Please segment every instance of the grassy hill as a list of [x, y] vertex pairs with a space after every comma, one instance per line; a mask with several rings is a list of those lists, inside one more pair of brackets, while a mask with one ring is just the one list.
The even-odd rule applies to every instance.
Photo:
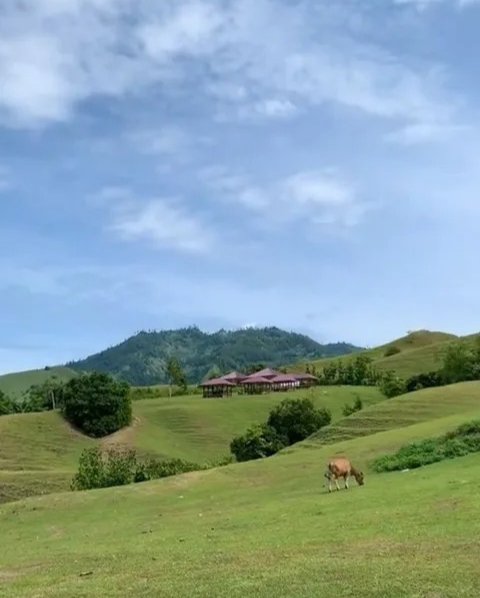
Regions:
[[353, 414], [346, 418], [339, 419], [310, 438], [308, 442], [332, 443], [347, 439], [374, 434], [450, 415], [467, 413], [480, 408], [480, 381], [462, 383], [436, 388], [430, 388], [407, 394], [373, 405]]
[[[80, 493], [59, 494], [0, 506], [2, 540], [9, 550], [0, 551], [0, 594], [6, 598], [34, 595], [50, 598], [73, 596], [196, 596], [269, 597], [355, 596], [360, 598], [433, 597], [476, 597], [480, 590], [478, 562], [480, 503], [478, 496], [480, 469], [478, 454], [449, 461], [406, 473], [374, 474], [367, 469], [370, 460], [418, 437], [439, 435], [467, 418], [480, 417], [480, 409], [443, 418], [440, 400], [431, 420], [329, 445], [310, 443], [307, 451], [302, 444], [272, 458], [132, 486]], [[366, 473], [366, 485], [330, 495], [325, 492], [323, 473], [328, 458], [337, 453], [348, 454]]]
[[[374, 360], [375, 367], [382, 371], [393, 370], [402, 378], [407, 378], [416, 374], [437, 370], [441, 367], [443, 353], [450, 342], [472, 343], [478, 338], [478, 334], [461, 337], [446, 333], [421, 330], [415, 332], [384, 345], [361, 352]], [[307, 363], [314, 365], [318, 371], [333, 360], [334, 361], [339, 358], [329, 358], [325, 359], [313, 360]], [[290, 366], [290, 370], [305, 368], [306, 362]], [[400, 352], [393, 355], [387, 355], [393, 346]], [[340, 358], [346, 361], [353, 359], [355, 355], [347, 355]]]
[[330, 408], [335, 419], [340, 418], [343, 405], [352, 402], [358, 394], [366, 406], [383, 399], [378, 390], [370, 388], [340, 387], [324, 387], [305, 392], [277, 393], [256, 397], [234, 397], [223, 400], [206, 400], [196, 396], [191, 397], [150, 399], [134, 402], [134, 425], [100, 441], [90, 439], [72, 429], [57, 412], [51, 412], [0, 416], [0, 501], [46, 492], [69, 488], [69, 483], [76, 470], [81, 449], [100, 443], [104, 446], [132, 447], [142, 454], [160, 457], [177, 457], [199, 463], [228, 456], [230, 440], [252, 424], [265, 420], [270, 409], [281, 400], [289, 396], [299, 397], [310, 396], [315, 404]]
[[2, 375], [0, 375], [0, 390], [12, 398], [20, 398], [24, 392], [28, 390], [33, 385], [41, 384], [54, 375], [61, 381], [67, 381], [78, 374], [76, 371], [66, 367], [58, 366], [45, 369], [32, 370]]
[[134, 385], [149, 385], [167, 382], [166, 364], [170, 356], [174, 356], [181, 362], [189, 382], [198, 383], [215, 366], [225, 373], [232, 370], [242, 370], [252, 364], [260, 363], [273, 367], [306, 359], [341, 355], [355, 351], [360, 349], [347, 343], [337, 343], [322, 345], [304, 335], [284, 331], [275, 327], [263, 328], [251, 328], [233, 331], [220, 331], [210, 334], [201, 331], [196, 327], [186, 329], [156, 332], [141, 332], [118, 345], [69, 365], [76, 370], [90, 371], [94, 370], [109, 373]]

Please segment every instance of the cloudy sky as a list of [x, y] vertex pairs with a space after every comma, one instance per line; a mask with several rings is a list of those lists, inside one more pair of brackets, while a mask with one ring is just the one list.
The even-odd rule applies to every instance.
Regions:
[[477, 273], [480, 244], [480, 142], [478, 57], [480, 53], [480, 2], [471, 0], [109, 0], [1, 0], [0, 11], [0, 371], [40, 366], [83, 356], [116, 343], [139, 330], [196, 325], [206, 330], [254, 325], [275, 325], [308, 333], [320, 341], [344, 340], [371, 346], [419, 327], [469, 333], [479, 329], [480, 280]]

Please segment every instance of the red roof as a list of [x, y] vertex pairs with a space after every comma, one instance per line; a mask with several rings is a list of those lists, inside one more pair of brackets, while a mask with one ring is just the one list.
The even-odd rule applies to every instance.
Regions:
[[298, 380], [318, 380], [318, 378], [310, 374], [309, 374], [303, 373], [305, 374], [293, 374], [296, 378]]
[[201, 387], [218, 386], [235, 386], [234, 384], [223, 378], [218, 378], [214, 379], [208, 380], [200, 384]]
[[298, 381], [298, 378], [294, 375], [284, 374], [280, 374], [271, 379], [272, 384], [273, 383], [293, 383]]
[[266, 368], [262, 370], [254, 373], [247, 377], [249, 379], [253, 377], [257, 377], [272, 378], [281, 374], [278, 372], [269, 368]]
[[223, 379], [231, 381], [237, 381], [245, 379], [246, 377], [245, 375], [235, 371], [234, 371], [221, 377]]
[[240, 383], [243, 384], [271, 384], [272, 382], [271, 380], [262, 376], [254, 375], [252, 375], [247, 378]]

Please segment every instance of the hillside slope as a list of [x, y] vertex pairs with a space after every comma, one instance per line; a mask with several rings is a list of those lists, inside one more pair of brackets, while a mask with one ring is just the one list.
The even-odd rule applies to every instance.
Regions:
[[425, 389], [387, 400], [359, 411], [346, 418], [341, 418], [309, 438], [308, 442], [325, 444], [373, 434], [451, 415], [471, 412], [476, 409], [480, 410], [480, 381], [460, 383], [442, 387]]
[[[360, 598], [392, 598], [412, 596], [475, 597], [480, 591], [478, 562], [480, 463], [476, 454], [405, 473], [374, 475], [367, 470], [369, 460], [424, 433], [428, 435], [442, 433], [460, 420], [457, 415], [449, 419], [393, 430], [328, 446], [294, 450], [268, 459], [126, 487], [40, 498], [0, 507], [1, 538], [9, 550], [0, 551], [0, 591], [5, 598], [36, 595], [51, 598], [71, 596], [115, 596], [244, 597], [309, 598], [313, 596], [353, 596]], [[331, 455], [339, 452], [355, 456], [357, 465], [367, 471], [366, 485], [330, 495], [325, 493], [323, 467]]]
[[40, 385], [48, 379], [52, 377], [56, 377], [61, 381], [67, 381], [78, 374], [77, 372], [67, 367], [57, 366], [42, 369], [26, 371], [0, 375], [0, 390], [11, 397], [17, 399], [33, 385]]
[[[466, 337], [459, 337], [447, 333], [426, 331], [422, 330], [415, 332], [384, 345], [361, 352], [373, 359], [375, 367], [382, 371], [392, 370], [403, 379], [414, 375], [431, 371], [437, 370], [441, 367], [443, 353], [451, 342], [472, 343], [478, 338], [477, 334]], [[326, 365], [338, 358], [323, 358], [318, 360], [312, 360], [308, 363], [314, 366], [318, 372]], [[288, 369], [305, 368], [307, 363], [303, 362], [292, 366]], [[340, 357], [343, 362], [354, 358], [353, 354]], [[392, 348], [397, 349], [397, 353], [389, 355]]]
[[[24, 496], [61, 489], [67, 489], [78, 464], [78, 458], [82, 449], [100, 443], [105, 447], [117, 446], [134, 448], [141, 454], [164, 458], [176, 457], [199, 463], [222, 458], [229, 454], [229, 443], [235, 435], [242, 433], [251, 425], [265, 420], [270, 409], [288, 396], [303, 397], [306, 393], [276, 393], [259, 397], [235, 397], [225, 400], [205, 400], [197, 396], [171, 399], [165, 398], [134, 401], [134, 425], [100, 441], [90, 439], [71, 429], [57, 412], [12, 415], [0, 417], [0, 502]], [[335, 419], [340, 418], [343, 405], [354, 401], [359, 395], [366, 406], [384, 399], [377, 389], [348, 387], [315, 388], [308, 393], [316, 405], [330, 408]]]
[[174, 356], [180, 360], [189, 381], [193, 383], [198, 382], [215, 366], [225, 373], [231, 370], [241, 370], [253, 363], [261, 363], [273, 367], [301, 360], [340, 355], [352, 352], [359, 349], [352, 345], [341, 343], [322, 345], [304, 335], [284, 331], [274, 327], [261, 329], [251, 328], [234, 331], [221, 331], [209, 334], [192, 327], [187, 329], [157, 332], [141, 332], [116, 346], [76, 362], [67, 365], [73, 369], [88, 371], [95, 370], [112, 374], [134, 385], [147, 385], [167, 383], [166, 364], [169, 357]]

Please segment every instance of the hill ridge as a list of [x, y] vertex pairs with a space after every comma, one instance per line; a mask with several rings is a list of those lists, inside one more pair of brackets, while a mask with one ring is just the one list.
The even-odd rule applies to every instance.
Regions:
[[190, 383], [197, 383], [214, 367], [224, 372], [243, 369], [254, 363], [260, 363], [273, 367], [277, 367], [297, 361], [332, 356], [337, 356], [359, 351], [361, 348], [345, 342], [322, 344], [301, 333], [286, 331], [274, 326], [258, 328], [252, 327], [228, 331], [224, 329], [213, 332], [203, 332], [197, 326], [171, 330], [153, 331], [142, 331], [111, 347], [80, 360], [68, 363], [68, 367], [76, 370], [86, 371], [95, 370], [109, 373], [134, 385], [147, 385], [167, 383], [166, 364], [169, 357], [175, 357], [179, 359]]

